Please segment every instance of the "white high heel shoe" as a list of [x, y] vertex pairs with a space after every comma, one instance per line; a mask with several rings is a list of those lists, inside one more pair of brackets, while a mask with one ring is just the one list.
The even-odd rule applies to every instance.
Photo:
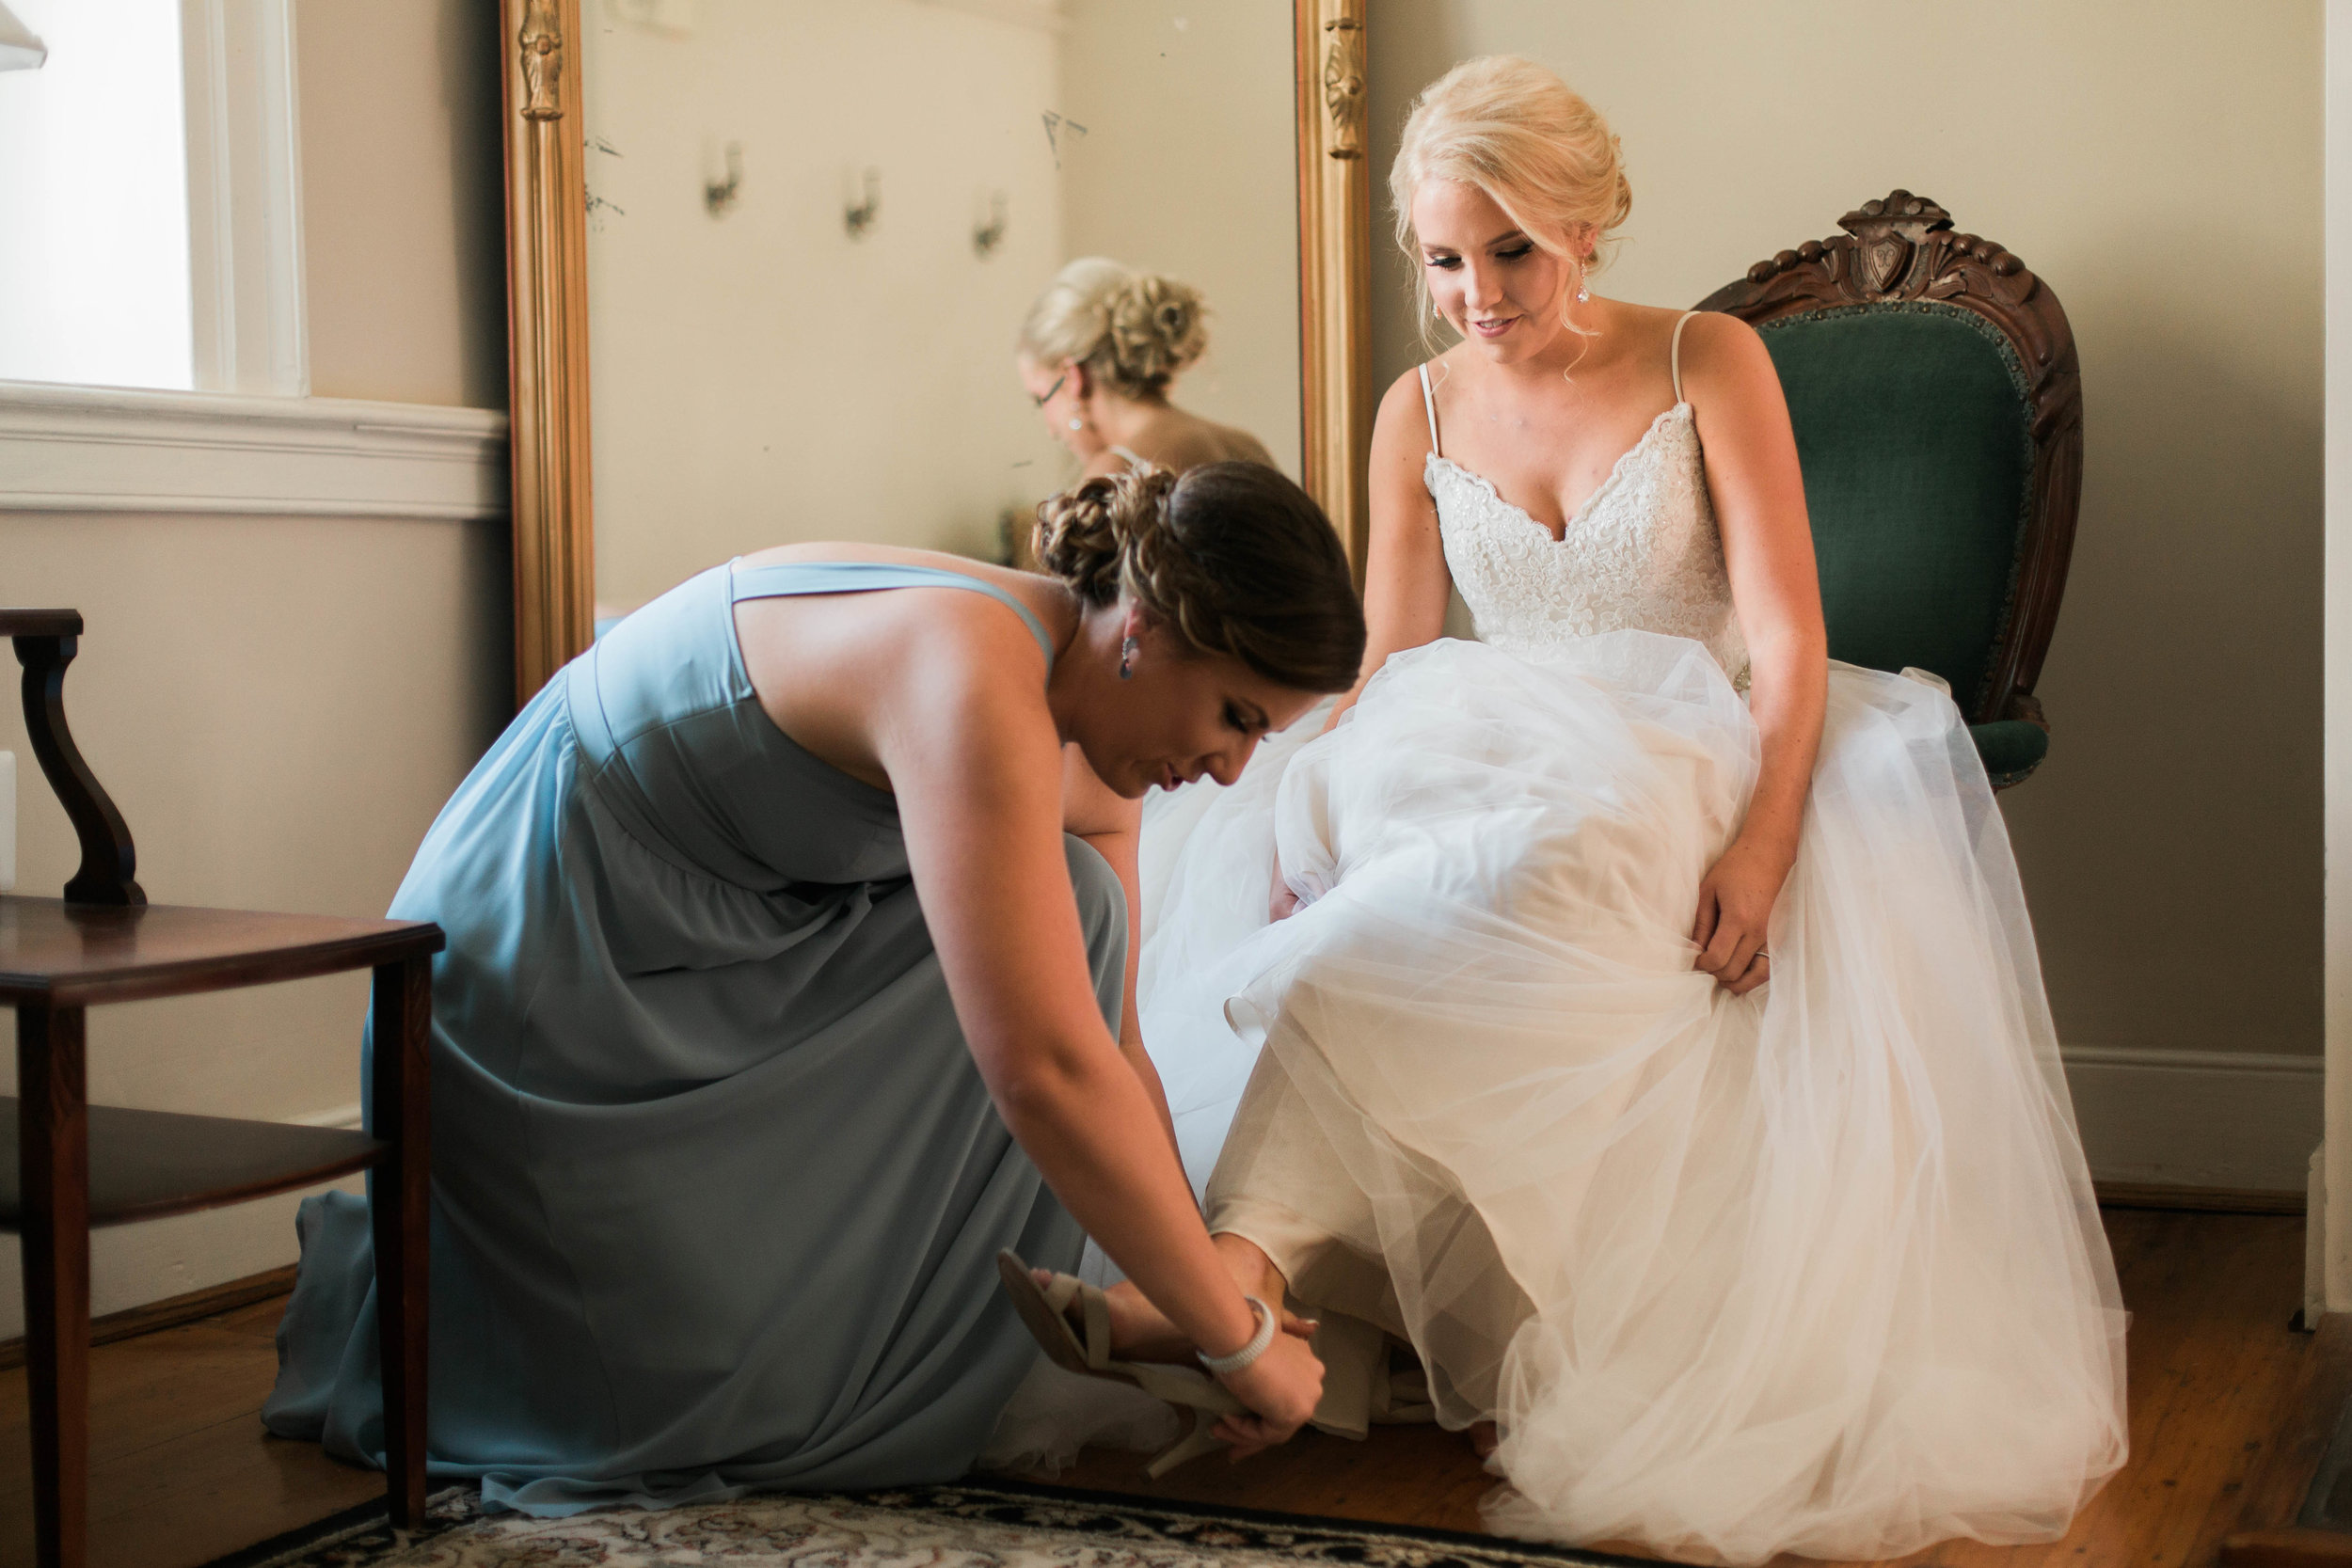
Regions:
[[[1248, 1414], [1248, 1407], [1221, 1385], [1205, 1375], [1181, 1367], [1113, 1359], [1110, 1354], [1111, 1331], [1106, 1299], [1102, 1290], [1065, 1273], [1053, 1275], [1049, 1285], [1040, 1286], [1028, 1266], [1013, 1251], [1002, 1250], [997, 1259], [1005, 1290], [1034, 1338], [1057, 1364], [1074, 1373], [1124, 1383], [1187, 1413], [1191, 1425], [1185, 1436], [1152, 1459], [1145, 1473], [1154, 1481], [1188, 1461], [1226, 1445], [1212, 1430], [1219, 1416]], [[1082, 1341], [1067, 1312], [1073, 1302], [1079, 1305], [1087, 1331]]]

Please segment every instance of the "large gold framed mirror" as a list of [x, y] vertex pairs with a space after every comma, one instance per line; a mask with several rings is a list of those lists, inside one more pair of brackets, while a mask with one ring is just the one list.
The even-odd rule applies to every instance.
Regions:
[[591, 642], [597, 624], [726, 556], [797, 538], [855, 538], [1004, 558], [1027, 509], [1078, 473], [1015, 375], [1012, 344], [1029, 303], [1067, 261], [1098, 254], [1199, 289], [1208, 302], [1209, 350], [1170, 392], [1187, 409], [1249, 433], [1326, 507], [1360, 566], [1365, 518], [1362, 476], [1371, 422], [1363, 1], [1150, 0], [501, 0], [508, 198], [516, 676], [519, 702]]

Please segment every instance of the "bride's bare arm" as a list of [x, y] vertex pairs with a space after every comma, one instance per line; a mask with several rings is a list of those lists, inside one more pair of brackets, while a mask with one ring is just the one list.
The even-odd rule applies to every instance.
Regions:
[[1364, 687], [1391, 655], [1430, 642], [1442, 634], [1452, 580], [1443, 555], [1436, 507], [1423, 483], [1424, 465], [1431, 449], [1419, 375], [1409, 372], [1391, 385], [1377, 412], [1369, 467], [1370, 534], [1364, 596], [1368, 641], [1359, 681], [1334, 705], [1327, 728], [1356, 703]]
[[1802, 476], [1785, 399], [1769, 354], [1754, 329], [1732, 317], [1709, 312], [1692, 321], [1683, 339], [1684, 382], [1695, 414], [1734, 600], [1752, 659], [1750, 705], [1761, 736], [1761, 768], [1752, 801], [1739, 836], [1703, 882], [1692, 938], [1703, 947], [1697, 966], [1741, 993], [1769, 978], [1769, 963], [1752, 962], [1765, 942], [1772, 908], [1796, 857], [1801, 822], [1821, 734], [1826, 699], [1826, 641]]
[[[1364, 593], [1368, 640], [1359, 680], [1331, 707], [1324, 729], [1335, 727], [1391, 655], [1430, 642], [1442, 634], [1451, 587], [1435, 505], [1423, 483], [1423, 468], [1431, 448], [1419, 374], [1408, 372], [1391, 385], [1376, 415], [1369, 467], [1370, 534]], [[1285, 882], [1277, 858], [1270, 888], [1269, 916], [1279, 921], [1295, 911], [1297, 900]]]
[[[1345, 715], [1391, 656], [1438, 639], [1447, 628], [1447, 596], [1454, 587], [1438, 529], [1438, 506], [1420, 476], [1430, 455], [1430, 420], [1421, 396], [1420, 374], [1408, 372], [1391, 382], [1372, 429], [1372, 543], [1364, 565], [1364, 671], [1332, 705], [1324, 726], [1328, 731]], [[1298, 897], [1282, 879], [1282, 858], [1278, 855], [1265, 910], [1271, 919], [1286, 919], [1298, 906]]]

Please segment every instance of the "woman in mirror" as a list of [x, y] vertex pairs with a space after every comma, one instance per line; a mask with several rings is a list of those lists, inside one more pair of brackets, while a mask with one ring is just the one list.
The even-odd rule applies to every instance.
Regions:
[[[1629, 1539], [1677, 1559], [1897, 1558], [1952, 1535], [2005, 1544], [2053, 1540], [2125, 1457], [2123, 1311], [2062, 1078], [2030, 925], [2000, 815], [1961, 715], [1940, 686], [1828, 660], [1798, 452], [1772, 358], [1744, 323], [1606, 299], [1594, 277], [1631, 202], [1616, 140], [1593, 107], [1541, 66], [1500, 57], [1465, 62], [1422, 95], [1391, 176], [1400, 243], [1422, 279], [1422, 309], [1459, 340], [1388, 390], [1373, 436], [1366, 678], [1276, 778], [1271, 752], [1203, 812], [1181, 850], [1143, 961], [1143, 1022], [1176, 1110], [1238, 1103], [1205, 1190], [1210, 1227], [1239, 1284], [1299, 1299], [1331, 1374], [1316, 1423], [1346, 1433], [1416, 1407], [1475, 1436], [1508, 1482], [1486, 1504], [1496, 1528], [1546, 1539]], [[1478, 641], [1442, 637], [1450, 588], [1474, 613]]]
[[[537, 693], [439, 815], [391, 908], [448, 932], [434, 975], [431, 1470], [480, 1481], [491, 1505], [557, 1513], [615, 1501], [660, 1507], [763, 1487], [849, 1488], [950, 1480], [965, 1471], [1040, 1351], [999, 1286], [999, 1251], [1070, 1271], [1091, 1234], [1223, 1384], [1217, 1433], [1244, 1452], [1288, 1436], [1316, 1404], [1321, 1366], [1222, 1270], [1184, 1178], [1125, 992], [1137, 800], [1154, 786], [1237, 775], [1262, 735], [1356, 680], [1365, 634], [1342, 546], [1313, 501], [1271, 467], [1238, 463], [1095, 479], [1039, 508], [1037, 575], [912, 549], [813, 543], [768, 550], [702, 573], [630, 616]], [[368, 1465], [383, 1462], [367, 1205], [340, 1192], [310, 1202], [269, 1427]]]
[[1080, 460], [1084, 478], [1151, 466], [1180, 471], [1211, 462], [1242, 461], [1275, 466], [1263, 443], [1243, 430], [1211, 421], [1176, 406], [1168, 396], [1172, 380], [1199, 359], [1207, 347], [1206, 307], [1199, 292], [1171, 278], [1136, 272], [1102, 257], [1070, 261], [1038, 297], [1021, 329], [1016, 355], [1017, 372], [1054, 436]]

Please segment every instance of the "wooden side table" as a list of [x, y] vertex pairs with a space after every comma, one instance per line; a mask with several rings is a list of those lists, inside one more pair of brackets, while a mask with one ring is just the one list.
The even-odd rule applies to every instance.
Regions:
[[[87, 1562], [89, 1228], [239, 1202], [372, 1169], [389, 1512], [396, 1526], [421, 1521], [425, 1496], [431, 956], [445, 944], [437, 925], [149, 905], [135, 879], [135, 854], [127, 827], [79, 755], [64, 722], [60, 684], [82, 627], [76, 611], [0, 610], [0, 634], [11, 637], [24, 673], [24, 706], [33, 751], [78, 832], [83, 863], [61, 899], [0, 895], [0, 1002], [16, 1009], [19, 1099], [0, 1099], [0, 1229], [20, 1232], [24, 1264], [38, 1561], [72, 1568]], [[373, 971], [372, 1133], [87, 1104], [84, 1024], [88, 1006], [271, 983], [362, 968]]]

